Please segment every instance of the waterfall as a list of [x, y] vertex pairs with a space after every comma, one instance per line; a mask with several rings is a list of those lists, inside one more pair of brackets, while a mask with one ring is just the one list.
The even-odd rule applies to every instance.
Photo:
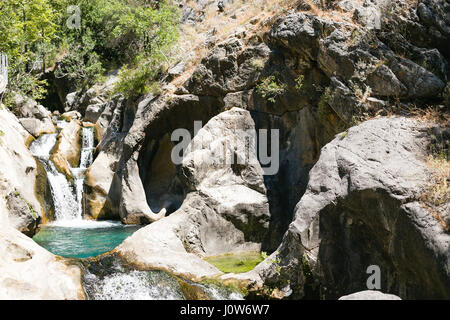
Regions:
[[94, 132], [93, 127], [83, 127], [82, 130], [82, 147], [80, 161], [80, 168], [86, 169], [87, 168], [91, 165], [93, 161], [94, 139]]
[[33, 142], [30, 147], [31, 153], [42, 163], [47, 175], [53, 199], [55, 212], [55, 220], [70, 220], [78, 218], [78, 205], [70, 185], [65, 175], [59, 172], [53, 163], [50, 159], [50, 153], [56, 143], [57, 138], [57, 134], [44, 134]]
[[[54, 164], [50, 159], [50, 154], [56, 143], [57, 138], [57, 134], [44, 134], [32, 143], [30, 147], [31, 152], [43, 165], [46, 171], [52, 194], [55, 210], [55, 224], [63, 225], [68, 223], [72, 227], [74, 222], [79, 224], [83, 219], [83, 208], [82, 203], [84, 188], [85, 171], [93, 163], [94, 137], [94, 131], [92, 127], [88, 128], [82, 127], [82, 147], [80, 157], [80, 164], [79, 168], [70, 168], [73, 178], [73, 187], [69, 182], [64, 174], [60, 173], [56, 168]], [[57, 124], [60, 128], [66, 124], [61, 122]]]

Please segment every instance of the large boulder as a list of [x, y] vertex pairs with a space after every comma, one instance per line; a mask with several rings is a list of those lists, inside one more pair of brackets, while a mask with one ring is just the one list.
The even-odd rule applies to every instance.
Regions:
[[18, 117], [25, 118], [35, 118], [41, 120], [45, 118], [49, 118], [51, 116], [51, 112], [41, 105], [34, 100], [27, 97], [19, 94], [15, 94], [13, 100], [13, 109], [16, 113]]
[[41, 105], [32, 99], [26, 97], [19, 94], [15, 94], [13, 100], [13, 104], [12, 109], [20, 119], [20, 122], [25, 129], [33, 136], [37, 138], [41, 135], [47, 133], [55, 133], [56, 129], [52, 121], [51, 116], [51, 112]]
[[[313, 275], [325, 298], [335, 299], [349, 293], [366, 289], [368, 267], [374, 265], [380, 268], [381, 289], [385, 292], [393, 293], [404, 299], [431, 298], [450, 298], [450, 237], [433, 210], [420, 201], [430, 186], [432, 170], [426, 164], [428, 146], [430, 142], [429, 126], [416, 120], [396, 117], [370, 120], [339, 135], [323, 149], [319, 160], [311, 171], [307, 191], [296, 207], [294, 220], [291, 224], [280, 247], [274, 255], [281, 255], [279, 260], [270, 258], [255, 269], [263, 283], [270, 285], [275, 284], [274, 278], [279, 280], [278, 286], [285, 287], [287, 273], [291, 282], [301, 286], [288, 288], [286, 296], [293, 295], [302, 290], [307, 283], [306, 274]], [[299, 254], [298, 246], [304, 258], [298, 260], [296, 268], [303, 271], [295, 279], [288, 264], [296, 261], [284, 258], [294, 253]], [[275, 266], [281, 272], [275, 277], [266, 277]], [[257, 278], [254, 274], [249, 273], [248, 278]]]
[[63, 129], [58, 134], [57, 141], [51, 155], [50, 159], [55, 165], [58, 170], [69, 178], [73, 176], [70, 168], [77, 168], [80, 160], [81, 144], [80, 138], [81, 128], [81, 123], [77, 120], [72, 120], [69, 122], [63, 121], [58, 125]]
[[[216, 275], [220, 272], [199, 258], [231, 252], [259, 250], [269, 228], [270, 215], [269, 206], [263, 181], [263, 172], [256, 157], [256, 140], [246, 140], [238, 130], [254, 130], [254, 124], [249, 112], [238, 108], [233, 108], [214, 117], [197, 133], [187, 148], [181, 164], [180, 177], [189, 192], [181, 207], [169, 216], [153, 223], [129, 238], [117, 248], [117, 253], [130, 263], [169, 270], [175, 273], [196, 277]], [[227, 154], [239, 162], [230, 162], [219, 155]], [[159, 251], [164, 246], [164, 255], [151, 254], [155, 250]], [[221, 137], [220, 142], [215, 139], [216, 135]], [[153, 243], [150, 247], [143, 243]]]
[[84, 299], [85, 295], [81, 282], [81, 270], [78, 266], [69, 264], [69, 262], [55, 256], [35, 243], [34, 241], [13, 228], [6, 220], [7, 213], [3, 199], [1, 200], [0, 209], [0, 299], [16, 299], [21, 300], [28, 299], [65, 300]]
[[51, 134], [56, 132], [56, 129], [50, 117], [46, 118], [44, 118], [40, 120], [36, 118], [22, 118], [21, 117], [20, 122], [25, 129], [32, 135], [36, 138], [43, 134]]
[[341, 297], [337, 300], [401, 300], [401, 298], [395, 295], [387, 294], [383, 293], [379, 291], [371, 290], [365, 290], [367, 291], [363, 291], [344, 296]]

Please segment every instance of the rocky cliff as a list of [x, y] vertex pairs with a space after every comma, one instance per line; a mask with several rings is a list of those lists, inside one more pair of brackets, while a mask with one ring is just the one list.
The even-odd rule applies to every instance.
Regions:
[[0, 105], [0, 177], [0, 287], [0, 299], [84, 299], [84, 292], [81, 283], [81, 271], [79, 267], [73, 265], [63, 258], [57, 257], [35, 243], [29, 236], [34, 235], [39, 224], [42, 220], [45, 210], [44, 204], [45, 187], [43, 183], [46, 179], [39, 176], [45, 173], [28, 149], [28, 145], [33, 139], [30, 135], [22, 126], [18, 119], [2, 105]]
[[[444, 1], [368, 1], [259, 1], [252, 7], [225, 2], [225, 11], [217, 15], [216, 28], [199, 33], [196, 37], [201, 43], [194, 46], [161, 78], [162, 92], [130, 100], [119, 94], [111, 97], [111, 89], [117, 77], [112, 74], [104, 84], [68, 94], [64, 111], [79, 112], [82, 120], [94, 123], [98, 144], [93, 165], [87, 170], [85, 212], [91, 219], [118, 219], [127, 224], [150, 224], [127, 239], [111, 253], [142, 269], [159, 269], [196, 280], [213, 277], [225, 282], [238, 282], [252, 297], [333, 299], [366, 289], [367, 268], [374, 264], [381, 269], [381, 290], [404, 298], [450, 298], [450, 256], [448, 167], [449, 121], [449, 52], [447, 46], [450, 31], [449, 4]], [[202, 258], [226, 253], [255, 250], [269, 252], [270, 256], [249, 273], [225, 275]], [[184, 25], [209, 25], [208, 13], [215, 4], [210, 1], [181, 1]], [[70, 152], [72, 142], [78, 149], [79, 120], [73, 119], [70, 126], [58, 135], [61, 164], [79, 161]], [[264, 174], [268, 165], [259, 152], [261, 148], [251, 137], [242, 138], [242, 131], [266, 133], [278, 162], [274, 174]], [[47, 125], [48, 115], [22, 113], [20, 122], [34, 136], [56, 129]], [[172, 133], [183, 128], [191, 137], [180, 163], [174, 163]], [[19, 168], [21, 175], [31, 175], [17, 180], [35, 185], [36, 164], [31, 161], [27, 168]], [[31, 211], [40, 213], [45, 201], [38, 202], [33, 194], [22, 194]], [[33, 229], [38, 222], [32, 215], [20, 220], [25, 229]], [[21, 198], [10, 191], [5, 194], [16, 207]], [[27, 141], [29, 135], [20, 127], [16, 136]], [[221, 154], [232, 161], [215, 161]]]
[[[255, 282], [282, 292], [281, 296], [304, 297], [306, 288], [326, 298], [334, 298], [364, 288], [365, 268], [376, 263], [383, 271], [383, 289], [405, 298], [448, 297], [448, 194], [443, 205], [426, 206], [422, 195], [433, 177], [426, 165], [433, 139], [440, 140], [441, 151], [448, 152], [448, 56], [444, 43], [448, 38], [447, 4], [443, 2], [365, 1], [338, 1], [320, 5], [306, 0], [284, 7], [278, 16], [270, 16], [264, 11], [225, 36], [206, 34], [205, 46], [211, 48], [193, 71], [174, 72], [167, 78], [163, 95], [145, 97], [137, 103], [121, 100], [104, 103], [97, 113], [105, 120], [115, 107], [110, 126], [103, 137], [98, 156], [90, 170], [92, 192], [88, 199], [95, 215], [120, 218], [124, 223], [153, 222], [117, 249], [118, 254], [134, 263], [196, 276], [208, 276], [218, 272], [197, 258], [233, 251], [257, 249], [276, 253], [255, 269], [261, 270]], [[279, 129], [279, 169], [275, 175], [262, 175], [263, 165], [255, 159], [238, 168], [232, 165], [215, 166], [208, 162], [215, 144], [231, 145], [233, 150], [240, 150], [239, 146], [228, 142], [240, 140], [230, 128]], [[202, 145], [201, 149], [185, 153], [182, 164], [172, 164], [170, 134], [179, 127], [189, 130]], [[202, 121], [203, 129], [194, 133], [194, 121]], [[429, 105], [435, 111], [434, 118], [424, 116]], [[398, 115], [392, 119], [365, 120], [386, 115]], [[96, 167], [102, 175], [95, 179]], [[189, 20], [195, 10], [189, 7]], [[305, 264], [311, 271], [306, 278]], [[175, 69], [185, 70], [181, 62]]]

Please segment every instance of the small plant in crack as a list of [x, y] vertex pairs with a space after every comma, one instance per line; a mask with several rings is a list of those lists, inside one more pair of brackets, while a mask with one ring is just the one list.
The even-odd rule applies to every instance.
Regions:
[[295, 88], [299, 91], [303, 88], [304, 84], [304, 75], [299, 75], [295, 80]]
[[261, 83], [256, 86], [257, 93], [263, 98], [266, 99], [271, 102], [274, 103], [276, 102], [276, 98], [283, 94], [284, 93], [286, 89], [286, 85], [277, 80], [276, 76], [272, 76], [265, 78]]

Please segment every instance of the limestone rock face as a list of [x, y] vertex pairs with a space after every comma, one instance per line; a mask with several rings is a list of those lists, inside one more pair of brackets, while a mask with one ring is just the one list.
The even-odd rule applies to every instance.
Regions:
[[[188, 196], [188, 197], [181, 208], [170, 216], [156, 222], [138, 231], [124, 241], [114, 252], [126, 261], [135, 265], [145, 268], [166, 270], [172, 273], [189, 277], [195, 279], [199, 279], [204, 276], [210, 277], [221, 274], [220, 271], [202, 259], [197, 255], [188, 251], [186, 245], [188, 244], [184, 238], [179, 235], [185, 227], [193, 228], [191, 218], [196, 219], [195, 215], [208, 215], [212, 211], [204, 212], [209, 208], [198, 201], [201, 201], [197, 195]], [[197, 205], [204, 205], [200, 207]]]
[[8, 216], [12, 225], [22, 231], [30, 235], [33, 235], [43, 213], [41, 206], [36, 197], [35, 190], [37, 170], [37, 163], [29, 151], [26, 145], [32, 138], [23, 128], [15, 116], [4, 108], [0, 109], [0, 194], [2, 199], [8, 199]]
[[51, 119], [49, 117], [41, 120], [40, 120], [36, 118], [22, 118], [21, 117], [20, 122], [25, 129], [32, 135], [36, 138], [43, 134], [48, 134], [55, 133], [56, 129]]
[[79, 267], [70, 264], [62, 258], [58, 258], [36, 244], [33, 240], [26, 236], [33, 236], [42, 217], [42, 209], [35, 193], [36, 179], [38, 172], [37, 164], [26, 145], [32, 138], [21, 125], [15, 116], [2, 105], [0, 109], [0, 255], [0, 299], [84, 299], [84, 293], [81, 284], [81, 271]]
[[33, 236], [36, 230], [41, 219], [40, 215], [33, 210], [35, 209], [30, 208], [26, 200], [23, 199], [19, 191], [15, 191], [14, 193], [10, 193], [6, 198], [7, 205], [8, 211], [8, 215], [11, 225], [21, 232], [29, 236]]
[[[173, 272], [189, 274], [197, 277], [221, 273], [198, 257], [210, 256], [235, 251], [244, 251], [259, 250], [268, 230], [270, 218], [270, 212], [263, 182], [262, 170], [256, 157], [256, 148], [255, 141], [247, 141], [240, 136], [238, 130], [254, 129], [254, 125], [248, 111], [234, 108], [211, 119], [196, 135], [187, 149], [181, 167], [180, 180], [187, 184], [190, 191], [180, 208], [169, 216], [153, 223], [139, 232], [139, 236], [133, 235], [118, 248], [117, 252], [131, 263], [148, 265], [147, 267], [167, 268]], [[239, 164], [227, 162], [216, 155], [233, 152], [242, 162], [242, 168], [238, 169]], [[152, 250], [160, 250], [164, 247], [164, 255], [150, 254]], [[144, 236], [146, 242], [152, 242], [153, 246], [142, 246]], [[214, 140], [218, 134], [223, 141]], [[216, 143], [216, 148], [211, 148], [211, 143]], [[171, 257], [170, 264], [168, 258], [164, 258], [166, 254]], [[215, 164], [208, 163], [215, 158]], [[243, 161], [247, 153], [250, 157]]]
[[129, 126], [123, 127], [124, 123], [123, 115], [125, 107], [121, 98], [108, 102], [105, 108], [95, 124], [95, 129], [97, 137], [100, 142], [97, 149], [99, 154], [86, 172], [86, 184], [89, 188], [87, 192], [86, 197], [88, 208], [87, 212], [93, 219], [106, 218], [119, 218], [119, 212], [118, 208], [113, 208], [111, 203], [110, 194], [114, 198], [117, 194], [112, 195], [113, 191], [111, 187], [116, 170], [123, 151], [122, 145]]
[[33, 100], [22, 96], [17, 93], [14, 98], [14, 104], [13, 109], [19, 118], [22, 125], [32, 136], [36, 138], [45, 133], [55, 133], [56, 129], [52, 121], [51, 116], [51, 112], [44, 107]]
[[[194, 276], [209, 275], [216, 272], [197, 258], [237, 250], [262, 249], [273, 254], [248, 274], [222, 276], [248, 281], [263, 291], [265, 287], [275, 288], [272, 298], [301, 298], [311, 294], [336, 299], [340, 296], [365, 289], [366, 267], [378, 263], [382, 271], [383, 291], [396, 293], [403, 298], [428, 296], [443, 297], [448, 296], [447, 236], [418, 200], [430, 176], [423, 161], [428, 129], [403, 118], [374, 120], [344, 131], [366, 118], [423, 105], [424, 101], [441, 103], [444, 89], [450, 77], [447, 49], [435, 39], [446, 39], [445, 2], [421, 0], [417, 6], [400, 0], [364, 2], [347, 0], [327, 2], [326, 15], [316, 16], [310, 5], [300, 2], [297, 8], [302, 12], [284, 14], [266, 19], [258, 25], [259, 18], [217, 43], [213, 32], [205, 44], [210, 50], [189, 76], [187, 70], [174, 70], [164, 79], [163, 94], [156, 96], [150, 94], [137, 101], [129, 101], [119, 96], [107, 101], [92, 90], [79, 95], [78, 108], [89, 121], [96, 121], [96, 131], [99, 142], [98, 155], [88, 173], [88, 201], [94, 218], [119, 218], [125, 223], [152, 223], [119, 247], [117, 253], [133, 263], [187, 273]], [[259, 160], [252, 156], [246, 164], [221, 166], [210, 161], [226, 146], [236, 141], [233, 128], [279, 129], [279, 170], [275, 175], [263, 177]], [[180, 164], [174, 164], [170, 154], [176, 144], [170, 139], [173, 131], [183, 128], [194, 137]], [[184, 21], [202, 21], [202, 11], [191, 10], [195, 2], [184, 6]], [[423, 269], [432, 270], [429, 279], [419, 268], [414, 269], [401, 252], [417, 259]], [[161, 246], [174, 253], [173, 264], [166, 255], [159, 258], [156, 250]], [[195, 131], [194, 121], [202, 121], [202, 129]], [[198, 1], [201, 9], [207, 2]], [[243, 155], [230, 153], [237, 159]], [[340, 7], [339, 12], [327, 11]], [[178, 77], [184, 84], [172, 80]], [[313, 292], [318, 287], [325, 292]], [[244, 147], [238, 141], [236, 148]]]
[[80, 158], [81, 145], [80, 138], [81, 126], [79, 120], [72, 120], [69, 122], [63, 122], [62, 129], [59, 133], [57, 139], [56, 145], [52, 151], [51, 159], [54, 163], [57, 169], [68, 177], [72, 176], [70, 169], [70, 167], [77, 168]]
[[17, 113], [18, 117], [23, 118], [35, 118], [41, 120], [50, 117], [51, 112], [41, 105], [40, 105], [35, 101], [31, 99], [18, 94], [14, 95], [14, 109]]
[[268, 229], [270, 216], [263, 177], [263, 171], [257, 157], [256, 134], [254, 123], [249, 112], [238, 108], [234, 108], [211, 119], [196, 135], [187, 149], [183, 159], [181, 170], [181, 179], [187, 183], [190, 190], [198, 191], [215, 203], [216, 210], [222, 216], [231, 221], [245, 234], [247, 239], [251, 239], [256, 242], [262, 242]]
[[[319, 160], [311, 171], [307, 191], [296, 207], [294, 220], [291, 224], [278, 251], [281, 256], [281, 272], [278, 279], [292, 278], [292, 274], [283, 273], [284, 263], [282, 257], [293, 253], [300, 243], [305, 260], [297, 265], [297, 269], [307, 265], [320, 282], [326, 287], [325, 296], [332, 299], [366, 288], [366, 281], [370, 275], [365, 272], [370, 265], [379, 266], [381, 273], [381, 289], [386, 292], [394, 292], [404, 299], [425, 298], [448, 298], [450, 294], [450, 235], [442, 227], [438, 220], [418, 200], [428, 186], [430, 170], [425, 164], [427, 146], [430, 140], [427, 126], [417, 121], [398, 117], [371, 120], [350, 129], [324, 147]], [[274, 266], [268, 259], [269, 265], [260, 269], [259, 276]]]
[[81, 271], [79, 267], [74, 265], [70, 265], [62, 259], [57, 259], [54, 255], [37, 245], [35, 242], [12, 227], [5, 221], [6, 217], [6, 213], [4, 209], [3, 202], [0, 206], [0, 257], [0, 299], [17, 299], [21, 300], [26, 299], [55, 299], [59, 300], [74, 299], [84, 299], [84, 292], [81, 283]]

